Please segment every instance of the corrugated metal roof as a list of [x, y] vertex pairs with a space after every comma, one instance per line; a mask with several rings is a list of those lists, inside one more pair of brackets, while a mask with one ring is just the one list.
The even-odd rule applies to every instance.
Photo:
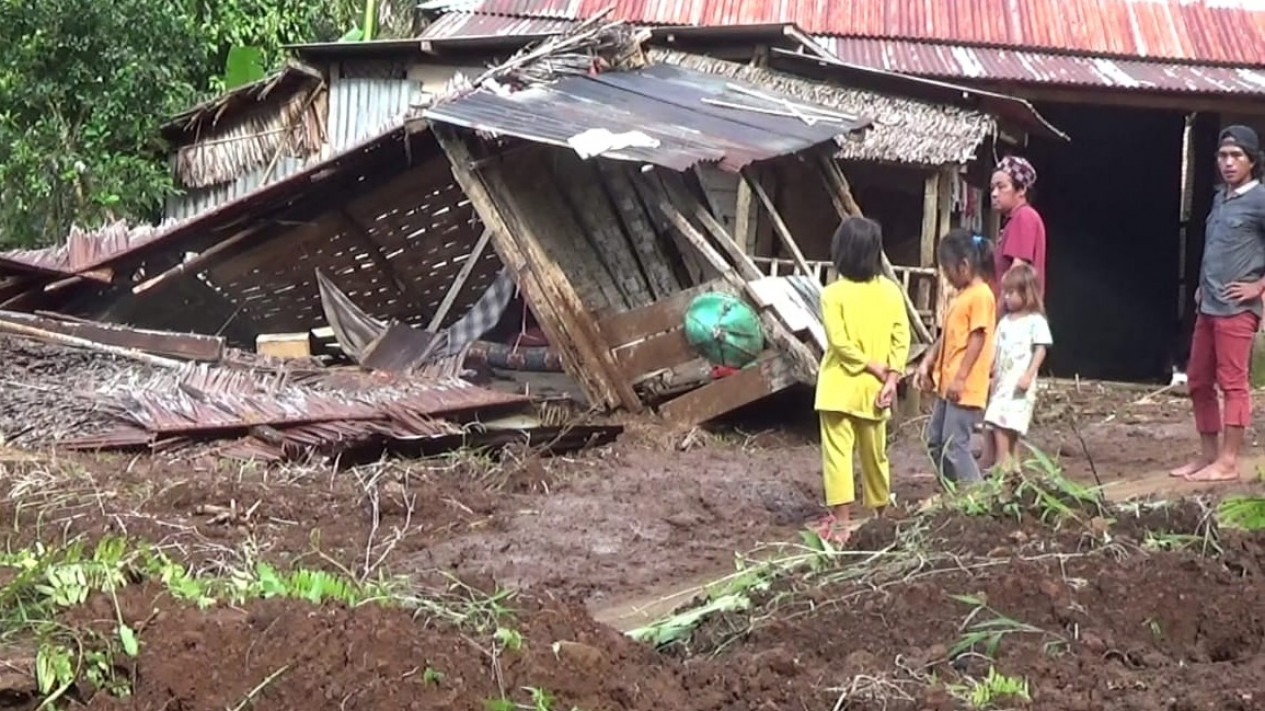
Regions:
[[1265, 9], [1258, 0], [982, 0], [927, 2], [923, 0], [857, 0], [830, 2], [815, 0], [514, 0], [444, 0], [424, 4], [423, 8], [540, 18], [581, 20], [613, 5], [611, 18], [646, 24], [714, 26], [792, 21], [811, 34], [890, 38], [1061, 51], [1108, 56], [1139, 57], [1237, 65], [1265, 65]]
[[[654, 147], [632, 146], [601, 152], [604, 157], [652, 164], [683, 171], [700, 162], [718, 162], [722, 168], [735, 171], [753, 162], [800, 151], [869, 125], [869, 119], [824, 120], [823, 115], [842, 115], [821, 107], [804, 104], [739, 81], [665, 64], [655, 64], [638, 70], [587, 76], [569, 76], [553, 83], [502, 95], [484, 87], [426, 110], [423, 116], [434, 121], [569, 148], [569, 139], [591, 129], [605, 129], [613, 133], [640, 132], [659, 143]], [[818, 116], [817, 121], [807, 121], [795, 114]]]
[[842, 61], [904, 73], [933, 77], [969, 78], [1066, 85], [1088, 85], [1152, 91], [1245, 94], [1265, 94], [1265, 69], [1218, 67], [1066, 55], [897, 40], [818, 37], [819, 42]]
[[507, 16], [476, 13], [452, 12], [444, 15], [423, 29], [421, 40], [432, 40], [463, 37], [536, 35], [564, 32], [577, 24], [571, 20]]

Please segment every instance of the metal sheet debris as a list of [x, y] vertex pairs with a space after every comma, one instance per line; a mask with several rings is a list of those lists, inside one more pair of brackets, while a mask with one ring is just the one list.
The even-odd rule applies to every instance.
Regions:
[[574, 137], [596, 128], [619, 134], [638, 132], [647, 139], [601, 151], [603, 157], [653, 164], [680, 171], [702, 162], [714, 162], [734, 172], [753, 162], [795, 153], [866, 128], [869, 118], [847, 115], [786, 97], [744, 82], [666, 64], [655, 64], [631, 71], [608, 72], [589, 76], [566, 76], [551, 84], [538, 85], [505, 95], [484, 87], [424, 110], [425, 118], [480, 131], [569, 148]]

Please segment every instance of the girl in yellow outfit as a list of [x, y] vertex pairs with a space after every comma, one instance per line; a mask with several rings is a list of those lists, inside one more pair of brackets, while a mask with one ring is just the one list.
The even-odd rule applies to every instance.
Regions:
[[848, 539], [849, 506], [855, 499], [852, 451], [859, 450], [864, 504], [880, 512], [889, 503], [889, 466], [886, 450], [886, 427], [897, 384], [902, 377], [910, 345], [910, 334], [903, 296], [897, 284], [881, 275], [882, 232], [878, 222], [860, 217], [846, 219], [835, 232], [832, 244], [832, 260], [839, 277], [822, 291], [821, 304], [828, 346], [819, 369], [815, 406], [820, 415], [825, 496], [830, 512], [816, 530], [821, 537], [840, 544]]

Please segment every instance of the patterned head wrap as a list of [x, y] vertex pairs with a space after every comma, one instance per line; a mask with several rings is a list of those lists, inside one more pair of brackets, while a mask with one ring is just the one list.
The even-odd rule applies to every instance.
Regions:
[[1024, 158], [1012, 155], [1008, 155], [999, 161], [996, 170], [1006, 173], [1011, 179], [1016, 189], [1025, 189], [1030, 188], [1037, 182], [1037, 174], [1031, 163]]

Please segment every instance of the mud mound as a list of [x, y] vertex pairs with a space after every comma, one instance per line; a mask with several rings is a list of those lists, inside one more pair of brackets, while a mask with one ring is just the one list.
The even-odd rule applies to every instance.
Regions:
[[[533, 708], [533, 696], [551, 699], [550, 709], [689, 709], [688, 696], [673, 671], [653, 651], [593, 622], [579, 606], [524, 603], [506, 623], [504, 636], [484, 635], [420, 621], [406, 610], [369, 604], [353, 608], [312, 605], [293, 600], [264, 600], [243, 607], [202, 610], [176, 603], [149, 588], [134, 588], [119, 599], [124, 616], [149, 620], [141, 632], [142, 644], [131, 698], [117, 699], [98, 693], [89, 707], [215, 711], [251, 706], [258, 709], [358, 709], [377, 711], [438, 708], [475, 711], [512, 707], [506, 701]], [[114, 611], [107, 599], [95, 605], [100, 624], [107, 624]]]
[[[838, 584], [798, 580], [753, 597], [754, 610], [713, 616], [696, 631], [688, 646], [692, 654], [712, 659], [713, 669], [740, 671], [763, 659], [760, 670], [731, 677], [741, 696], [760, 699], [771, 708], [923, 709], [964, 707], [964, 701], [992, 672], [1028, 682], [1029, 707], [1051, 710], [1265, 709], [1265, 577], [1258, 574], [1265, 559], [1265, 539], [1258, 535], [1208, 533], [1215, 556], [1200, 555], [1195, 533], [1207, 523], [1198, 504], [1189, 503], [1120, 516], [1120, 531], [1105, 532], [1089, 547], [1086, 534], [1043, 535], [1024, 522], [982, 517], [937, 517], [926, 527], [932, 541], [956, 541], [954, 564], [921, 566], [906, 571], [903, 578]], [[863, 527], [854, 540], [891, 545], [894, 539], [890, 522]], [[1171, 552], [1155, 545], [1156, 540], [1184, 541], [1186, 549]], [[781, 668], [784, 684], [769, 684], [768, 675]]]

